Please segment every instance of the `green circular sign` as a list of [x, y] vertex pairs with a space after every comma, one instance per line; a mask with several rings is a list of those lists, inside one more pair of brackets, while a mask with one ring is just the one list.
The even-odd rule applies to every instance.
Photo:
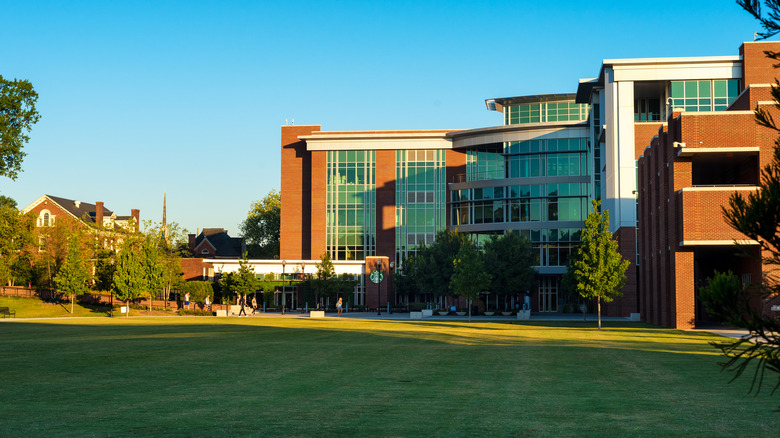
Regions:
[[378, 284], [379, 283], [383, 280], [383, 273], [377, 270], [375, 270], [370, 273], [370, 280], [374, 283]]

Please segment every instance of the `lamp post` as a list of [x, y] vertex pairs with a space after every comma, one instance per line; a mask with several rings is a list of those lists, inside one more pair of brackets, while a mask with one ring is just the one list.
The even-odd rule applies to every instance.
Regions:
[[382, 260], [381, 258], [377, 260], [377, 264], [379, 273], [378, 291], [377, 308], [377, 315], [381, 315], [381, 295], [382, 273]]
[[282, 283], [283, 281], [282, 289], [281, 294], [282, 292], [282, 300], [281, 298], [282, 309], [281, 314], [285, 316], [285, 270], [286, 260], [282, 260], [282, 265], [283, 269], [282, 276]]
[[[306, 281], [305, 273], [305, 269], [306, 263], [302, 261], [301, 266], [301, 281], [298, 285], [296, 294], [297, 293], [300, 300], [300, 287], [303, 282]], [[308, 312], [308, 299], [305, 306], [306, 308], [305, 310], [307, 314]]]

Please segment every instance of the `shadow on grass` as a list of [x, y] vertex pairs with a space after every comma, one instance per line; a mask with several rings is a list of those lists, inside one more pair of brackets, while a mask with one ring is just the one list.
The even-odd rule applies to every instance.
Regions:
[[[370, 336], [416, 342], [462, 346], [567, 347], [628, 350], [703, 355], [718, 355], [708, 343], [721, 337], [712, 334], [661, 328], [645, 324], [614, 322], [602, 325], [602, 330], [596, 330], [595, 323], [562, 321], [495, 323], [459, 323], [359, 320], [322, 320], [255, 318], [241, 319], [221, 319], [206, 317], [161, 318], [140, 316], [120, 317], [63, 323], [35, 321], [41, 330], [62, 333], [77, 331], [80, 326], [89, 330], [81, 335], [92, 341], [111, 340], [129, 340], [175, 338], [200, 338], [204, 340], [222, 337], [232, 337], [263, 340], [256, 347], [279, 338], [291, 342], [306, 342], [311, 339], [339, 348], [348, 344], [340, 344], [338, 333], [358, 335], [365, 339]], [[3, 324], [0, 333], [26, 330]], [[349, 336], [349, 342], [364, 343], [360, 339]], [[106, 309], [95, 307], [92, 311], [102, 313]]]

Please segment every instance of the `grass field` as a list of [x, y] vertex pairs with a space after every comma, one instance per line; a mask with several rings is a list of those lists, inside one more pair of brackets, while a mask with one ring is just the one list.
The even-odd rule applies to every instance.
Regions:
[[773, 412], [780, 400], [764, 391], [757, 398], [747, 394], [748, 379], [727, 384], [730, 375], [719, 372], [719, 357], [708, 343], [715, 335], [664, 329], [633, 323], [607, 323], [599, 333], [592, 323], [481, 323], [417, 321], [380, 321], [330, 318], [323, 320], [269, 318], [133, 317], [129, 318], [68, 318], [0, 323], [0, 367], [3, 381], [0, 387], [0, 436], [553, 436], [637, 436], [766, 437], [779, 435], [780, 414]]

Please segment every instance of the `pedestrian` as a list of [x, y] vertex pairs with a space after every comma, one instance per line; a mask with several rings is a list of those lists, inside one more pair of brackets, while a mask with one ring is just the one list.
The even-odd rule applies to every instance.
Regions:
[[244, 308], [246, 304], [246, 300], [245, 295], [241, 295], [239, 299], [240, 312], [239, 312], [238, 316], [239, 318], [243, 312], [243, 314], [244, 316], [248, 316], [247, 315]]
[[185, 303], [184, 301], [185, 307], [186, 309], [190, 309], [189, 308], [190, 295], [188, 291], [186, 294], [185, 292]]
[[341, 296], [338, 300], [337, 305], [337, 316], [341, 315], [342, 313], [342, 306], [343, 302]]
[[253, 310], [252, 314], [254, 315], [255, 314], [257, 309], [257, 305], [256, 294], [254, 294], [251, 303]]
[[211, 303], [210, 304], [210, 299], [209, 295], [206, 295], [205, 300], [205, 306], [203, 307], [207, 308], [209, 307]]

